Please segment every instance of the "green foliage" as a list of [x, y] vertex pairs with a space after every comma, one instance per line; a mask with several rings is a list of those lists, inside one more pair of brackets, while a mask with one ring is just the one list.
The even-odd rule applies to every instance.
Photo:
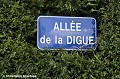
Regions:
[[[47, 0], [0, 0], [0, 77], [2, 78], [3, 75], [8, 75], [12, 74], [17, 75], [35, 75], [40, 79], [94, 79], [119, 79], [120, 77], [120, 0], [103, 0], [105, 1], [99, 0]], [[84, 51], [86, 52], [78, 51], [70, 51], [58, 50], [52, 51], [46, 50], [42, 51], [37, 48], [36, 45], [36, 20], [39, 15], [49, 15], [70, 16], [79, 16], [93, 17], [97, 19], [97, 30], [98, 34], [97, 35], [98, 39], [97, 43], [98, 47], [97, 47], [96, 51]]]

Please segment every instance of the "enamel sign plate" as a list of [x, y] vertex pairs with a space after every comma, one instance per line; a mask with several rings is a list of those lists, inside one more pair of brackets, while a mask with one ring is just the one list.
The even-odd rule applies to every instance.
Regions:
[[86, 17], [71, 17], [55, 16], [39, 16], [37, 20], [37, 44], [38, 48], [42, 50], [47, 49], [53, 50], [55, 49], [59, 49], [61, 48], [67, 50], [81, 50], [94, 49], [95, 51], [96, 47], [96, 43], [97, 39], [96, 34], [96, 20], [94, 18]]

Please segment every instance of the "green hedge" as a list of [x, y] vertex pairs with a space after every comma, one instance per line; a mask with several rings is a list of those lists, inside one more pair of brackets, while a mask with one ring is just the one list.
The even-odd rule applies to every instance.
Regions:
[[[65, 0], [14, 0], [0, 0], [0, 76], [2, 79], [4, 75], [36, 75], [38, 79], [76, 79], [74, 78], [81, 79], [116, 79], [120, 78], [120, 0]], [[59, 50], [52, 51], [46, 50], [42, 51], [36, 47], [36, 36], [37, 30], [36, 21], [38, 16], [41, 16], [39, 15], [44, 15], [65, 16], [92, 17], [96, 18], [97, 22], [97, 49], [94, 51], [66, 51], [61, 49]]]

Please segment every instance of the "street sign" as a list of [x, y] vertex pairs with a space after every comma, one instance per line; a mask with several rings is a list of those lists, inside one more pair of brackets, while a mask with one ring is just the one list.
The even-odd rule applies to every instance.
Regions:
[[94, 18], [86, 17], [72, 17], [56, 16], [39, 16], [37, 20], [37, 44], [38, 48], [42, 50], [47, 49], [48, 49], [52, 50], [61, 48], [67, 50], [81, 50], [94, 49], [95, 51], [96, 47], [96, 43], [97, 39], [96, 32], [96, 20]]

